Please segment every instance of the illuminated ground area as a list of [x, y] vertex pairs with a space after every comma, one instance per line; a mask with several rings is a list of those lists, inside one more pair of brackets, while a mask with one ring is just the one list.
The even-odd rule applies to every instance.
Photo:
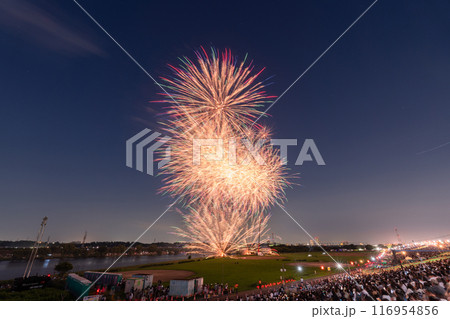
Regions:
[[[214, 291], [206, 297], [199, 294], [196, 299], [207, 298], [213, 300], [224, 300], [232, 295], [236, 299], [238, 294], [244, 301], [247, 295], [252, 298], [260, 294], [268, 298], [270, 293], [278, 291], [282, 286], [290, 290], [298, 286], [301, 278], [307, 281], [314, 280], [312, 284], [321, 287], [323, 282], [328, 282], [328, 276], [335, 275], [357, 267], [356, 272], [351, 272], [361, 280], [368, 280], [360, 277], [373, 274], [382, 285], [390, 282], [382, 278], [382, 274], [394, 270], [398, 271], [400, 266], [396, 265], [391, 261], [393, 255], [373, 251], [369, 252], [331, 252], [332, 257], [338, 262], [331, 261], [329, 256], [320, 252], [286, 253], [279, 256], [268, 256], [264, 257], [250, 256], [231, 258], [203, 259], [188, 259], [156, 264], [149, 264], [111, 269], [111, 271], [122, 273], [124, 278], [128, 278], [133, 274], [154, 274], [154, 286], [159, 279], [165, 285], [162, 294], [145, 300], [171, 300], [167, 295], [167, 288], [171, 279], [179, 279], [197, 277], [203, 277], [205, 284], [213, 287], [216, 283], [220, 286], [229, 287], [229, 295]], [[21, 291], [11, 291], [7, 289], [0, 289], [0, 300], [73, 300], [77, 299], [66, 290], [66, 279], [55, 276], [46, 288]], [[438, 261], [448, 262], [449, 252], [445, 251], [436, 251], [432, 253], [422, 252], [423, 257], [408, 261], [408, 254], [399, 253], [397, 257], [402, 259], [403, 268]], [[110, 296], [110, 291], [106, 291], [106, 300], [130, 300], [120, 289], [115, 296]], [[291, 279], [286, 286], [281, 285], [280, 275], [285, 279]], [[288, 300], [315, 300], [300, 294], [297, 299]], [[333, 276], [331, 283], [341, 280], [346, 276]], [[0, 285], [11, 284], [12, 280], [0, 282]], [[97, 287], [91, 290], [91, 294], [95, 294]], [[413, 293], [409, 300], [416, 300]], [[317, 300], [325, 300], [321, 294]], [[426, 276], [434, 275], [433, 271]], [[287, 269], [281, 273], [280, 269]], [[411, 256], [418, 253], [414, 251]], [[281, 300], [276, 298], [271, 300]], [[382, 271], [377, 268], [381, 267]]]
[[[155, 270], [159, 269], [174, 270], [184, 270], [191, 271], [196, 274], [191, 277], [203, 277], [205, 283], [227, 283], [231, 286], [238, 285], [240, 291], [255, 289], [261, 280], [262, 284], [277, 282], [280, 281], [280, 275], [287, 279], [293, 279], [297, 280], [325, 276], [343, 271], [337, 269], [334, 263], [330, 263], [330, 257], [319, 252], [304, 253], [295, 253], [285, 254], [275, 257], [246, 258], [248, 259], [237, 258], [196, 259], [188, 262], [184, 261], [161, 265], [145, 265], [116, 269], [117, 272], [122, 272], [137, 270]], [[348, 264], [352, 261], [366, 260], [372, 256], [376, 256], [376, 252], [353, 252], [349, 253], [330, 253], [339, 263]], [[296, 264], [301, 264], [301, 269], [300, 271]], [[281, 272], [280, 269], [286, 269], [286, 272]], [[331, 267], [329, 271], [327, 267]]]

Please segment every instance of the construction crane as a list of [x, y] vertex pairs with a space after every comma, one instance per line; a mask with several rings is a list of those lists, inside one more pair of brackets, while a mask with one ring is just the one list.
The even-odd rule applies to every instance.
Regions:
[[28, 262], [24, 273], [23, 278], [28, 278], [30, 275], [33, 264], [37, 256], [37, 254], [44, 232], [48, 218], [48, 217], [45, 216], [42, 221], [40, 229], [37, 236], [36, 241], [33, 246]]
[[402, 243], [399, 233], [397, 227], [395, 227], [394, 230], [396, 234], [398, 243], [400, 246]]
[[82, 242], [82, 247], [84, 247], [86, 240], [87, 235], [87, 231], [85, 231], [84, 236]]
[[262, 253], [260, 253], [260, 248], [261, 232], [261, 227], [262, 217], [261, 215], [260, 224], [259, 222], [258, 238], [258, 245], [257, 254], [258, 256]]

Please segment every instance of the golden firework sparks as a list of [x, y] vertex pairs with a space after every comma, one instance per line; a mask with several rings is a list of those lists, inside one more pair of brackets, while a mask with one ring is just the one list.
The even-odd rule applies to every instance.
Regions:
[[264, 93], [262, 82], [257, 79], [262, 70], [255, 74], [251, 65], [246, 66], [245, 61], [238, 63], [228, 50], [221, 54], [213, 50], [210, 57], [204, 52], [197, 52], [197, 64], [185, 57], [179, 67], [171, 66], [175, 73], [172, 78], [164, 78], [170, 91], [171, 98], [163, 101], [170, 103], [168, 111], [169, 120], [164, 123], [166, 131], [171, 135], [171, 160], [164, 168], [164, 185], [160, 191], [177, 196], [181, 196], [188, 212], [183, 215], [186, 229], [176, 229], [179, 235], [191, 241], [190, 247], [194, 250], [216, 256], [228, 256], [250, 245], [266, 231], [269, 217], [263, 213], [268, 207], [284, 198], [284, 190], [288, 183], [284, 166], [278, 153], [269, 142], [271, 134], [265, 127], [249, 125], [262, 113], [256, 108], [272, 98]]

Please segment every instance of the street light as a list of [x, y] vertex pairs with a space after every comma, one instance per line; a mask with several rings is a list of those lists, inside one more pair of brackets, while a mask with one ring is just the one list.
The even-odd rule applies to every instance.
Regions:
[[297, 269], [300, 273], [302, 270], [303, 270], [301, 266], [298, 266]]
[[286, 272], [286, 268], [285, 270], [284, 265], [282, 265], [282, 268], [280, 270], [281, 273], [280, 280], [284, 281], [283, 280], [283, 272]]

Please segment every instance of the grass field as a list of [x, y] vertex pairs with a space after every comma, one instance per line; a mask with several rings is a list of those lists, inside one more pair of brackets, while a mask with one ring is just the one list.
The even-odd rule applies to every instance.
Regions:
[[[274, 259], [236, 259], [232, 258], [200, 259], [177, 261], [172, 263], [156, 264], [117, 268], [113, 270], [119, 272], [135, 270], [149, 270], [154, 269], [177, 270], [187, 270], [195, 273], [194, 277], [203, 277], [205, 283], [228, 283], [231, 287], [238, 283], [240, 291], [255, 289], [261, 279], [262, 284], [280, 281], [280, 275], [287, 279], [305, 279], [329, 275], [341, 271], [332, 266], [332, 271], [320, 270], [320, 262], [326, 263], [333, 262], [330, 257], [319, 252], [313, 252], [311, 253], [298, 253], [284, 254]], [[377, 255], [375, 252], [349, 252], [345, 253], [330, 253], [339, 263], [345, 263], [361, 259], [365, 260], [371, 256]], [[297, 267], [288, 264], [296, 262], [302, 263], [302, 271], [298, 271]], [[281, 273], [280, 269], [284, 267], [286, 272]], [[307, 254], [311, 254], [310, 258]], [[311, 262], [311, 266], [307, 265]]]
[[70, 301], [75, 299], [70, 293], [62, 288], [47, 287], [47, 288], [27, 290], [18, 292], [14, 291], [13, 292], [4, 290], [0, 292], [0, 301], [22, 301], [26, 300], [31, 301]]

